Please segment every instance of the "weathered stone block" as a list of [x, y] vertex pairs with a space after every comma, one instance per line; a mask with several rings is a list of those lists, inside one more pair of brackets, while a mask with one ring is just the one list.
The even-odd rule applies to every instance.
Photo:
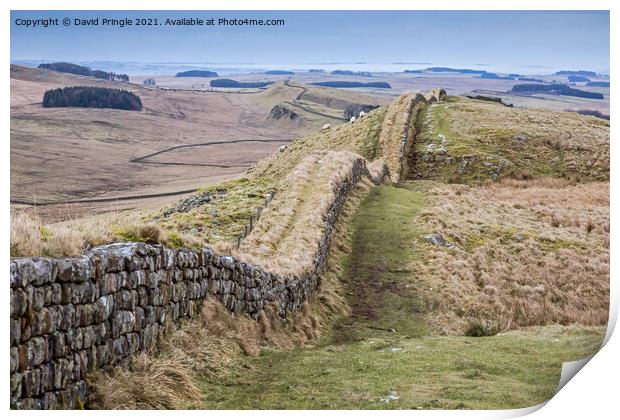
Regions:
[[12, 373], [10, 377], [10, 387], [11, 397], [18, 399], [22, 396], [22, 374], [20, 373]]
[[49, 339], [49, 349], [51, 353], [53, 358], [59, 358], [64, 357], [67, 353], [67, 348], [65, 344], [65, 334], [57, 331], [50, 334]]
[[57, 268], [58, 270], [57, 279], [62, 282], [73, 282], [74, 269], [73, 265], [72, 260], [68, 259], [61, 259], [57, 261]]
[[117, 292], [118, 273], [108, 273], [103, 276], [100, 282], [100, 295], [102, 296], [111, 294]]
[[21, 333], [21, 321], [18, 319], [14, 318], [10, 318], [10, 341], [11, 345], [16, 345], [20, 343], [21, 341], [22, 334]]
[[60, 319], [60, 324], [59, 328], [64, 331], [66, 331], [71, 328], [75, 325], [75, 314], [76, 312], [74, 304], [68, 304], [66, 305], [62, 305], [59, 307], [61, 311], [62, 315]]
[[41, 389], [41, 373], [39, 369], [32, 369], [26, 370], [22, 373], [21, 383], [22, 387], [22, 396], [29, 397], [33, 397], [39, 394]]

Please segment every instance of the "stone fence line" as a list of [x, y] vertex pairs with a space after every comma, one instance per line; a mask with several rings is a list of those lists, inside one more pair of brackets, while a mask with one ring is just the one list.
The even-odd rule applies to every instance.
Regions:
[[[335, 224], [348, 195], [365, 176], [378, 183], [389, 177], [385, 165], [374, 180], [363, 159], [359, 156], [345, 180], [335, 187], [333, 200], [324, 216], [324, 232], [317, 246], [312, 269], [301, 276], [283, 275], [266, 271], [260, 266], [248, 264], [229, 256], [222, 256], [207, 247], [201, 250], [171, 249], [164, 246], [141, 243], [117, 243], [94, 248], [75, 258], [27, 258], [11, 259], [10, 266], [10, 402], [12, 409], [59, 409], [84, 407], [88, 397], [87, 372], [126, 362], [134, 355], [154, 348], [168, 329], [182, 319], [194, 317], [198, 312], [200, 302], [210, 296], [216, 299], [235, 314], [245, 314], [256, 319], [264, 308], [275, 303], [279, 308], [279, 315], [284, 319], [291, 312], [300, 310], [310, 295], [316, 290], [325, 267]], [[260, 216], [260, 208], [246, 230], [246, 237]], [[407, 139], [408, 132], [406, 127], [402, 135]]]

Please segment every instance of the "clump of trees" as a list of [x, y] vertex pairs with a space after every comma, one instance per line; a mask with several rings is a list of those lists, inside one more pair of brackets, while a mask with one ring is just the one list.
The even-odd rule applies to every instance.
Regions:
[[503, 80], [513, 80], [516, 78], [513, 76], [501, 76], [495, 73], [492, 73], [487, 72], [480, 74], [480, 78], [486, 79]]
[[540, 83], [546, 83], [546, 81], [542, 79], [533, 78], [527, 77], [521, 77], [517, 79], [520, 81], [524, 81]]
[[143, 83], [144, 86], [156, 86], [156, 82], [155, 79], [151, 78], [148, 78], [144, 80]]
[[274, 83], [269, 81], [261, 82], [240, 82], [235, 80], [229, 79], [216, 79], [210, 81], [210, 86], [220, 88], [260, 88], [268, 86]]
[[46, 69], [65, 73], [74, 74], [98, 78], [101, 79], [114, 81], [129, 82], [129, 77], [125, 74], [119, 74], [112, 72], [108, 72], [100, 70], [94, 70], [89, 67], [65, 62], [56, 62], [52, 63], [41, 63], [38, 67], [42, 69]]
[[141, 99], [133, 93], [125, 90], [99, 87], [83, 86], [52, 89], [45, 92], [42, 103], [43, 107], [78, 107], [101, 108], [109, 108], [125, 110], [134, 110], [138, 111], [142, 110], [142, 106]]
[[518, 84], [513, 86], [512, 92], [521, 93], [551, 93], [569, 96], [594, 99], [602, 99], [604, 98], [603, 94], [576, 89], [575, 89], [563, 84]]
[[217, 72], [212, 71], [208, 70], [188, 70], [190, 71], [186, 71], [177, 73], [175, 77], [218, 77], [218, 76]]

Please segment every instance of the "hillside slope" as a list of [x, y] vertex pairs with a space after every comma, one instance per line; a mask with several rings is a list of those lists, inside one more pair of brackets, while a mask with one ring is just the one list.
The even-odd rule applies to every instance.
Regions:
[[509, 108], [495, 103], [454, 97], [448, 102], [429, 106], [418, 118], [419, 133], [415, 145], [415, 151], [410, 160], [411, 174], [414, 179], [432, 179], [461, 183], [480, 183], [505, 177], [527, 178], [548, 176], [580, 180], [609, 180], [609, 122], [598, 118], [583, 116], [573, 113]]
[[[148, 89], [139, 85], [106, 81], [99, 79], [13, 65], [11, 69], [11, 199], [22, 204], [57, 204], [41, 207], [38, 213], [47, 220], [67, 219], [85, 214], [148, 207], [155, 208], [171, 200], [161, 195], [179, 193], [237, 177], [262, 158], [270, 155], [292, 140], [317, 131], [326, 123], [336, 126], [343, 121], [312, 112], [303, 109], [294, 109], [301, 116], [299, 123], [289, 124], [269, 118], [271, 109], [297, 97], [301, 89], [278, 83], [263, 91], [247, 93], [231, 93]], [[47, 109], [40, 106], [45, 90], [66, 86], [95, 86], [127, 89], [140, 97], [144, 106], [143, 112], [127, 112], [119, 110], [78, 108]], [[119, 197], [122, 204], [73, 204], [74, 200]], [[342, 110], [330, 108], [325, 112], [342, 117]], [[133, 196], [153, 196], [149, 199], [122, 200]], [[313, 89], [314, 95], [320, 98], [322, 89]], [[315, 103], [316, 107], [325, 108], [322, 104]]]

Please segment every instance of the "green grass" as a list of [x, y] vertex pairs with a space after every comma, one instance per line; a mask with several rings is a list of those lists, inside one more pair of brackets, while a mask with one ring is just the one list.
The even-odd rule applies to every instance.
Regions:
[[320, 340], [305, 348], [292, 350], [267, 348], [257, 357], [243, 357], [235, 362], [231, 372], [221, 377], [197, 378], [197, 383], [204, 393], [204, 403], [197, 408], [224, 409], [432, 409], [518, 408], [535, 405], [550, 398], [559, 383], [562, 362], [584, 358], [598, 350], [605, 332], [604, 327], [589, 328], [552, 326], [513, 331], [488, 337], [443, 336], [436, 334], [427, 321], [432, 312], [416, 291], [420, 283], [407, 267], [419, 257], [415, 247], [420, 235], [412, 222], [426, 201], [424, 191], [434, 183], [417, 181], [398, 186], [375, 186], [361, 204], [352, 221], [351, 252], [347, 255], [341, 280], [345, 282], [345, 293], [352, 310], [351, 316], [333, 320], [333, 324]]
[[424, 205], [424, 195], [414, 190], [410, 182], [406, 187], [383, 186], [373, 188], [360, 206], [352, 222], [353, 236], [350, 256], [345, 264], [345, 274], [342, 280], [345, 285], [349, 303], [352, 308], [353, 316], [342, 320], [336, 324], [334, 336], [335, 341], [353, 341], [378, 330], [386, 331], [391, 329], [413, 336], [419, 336], [427, 332], [427, 326], [423, 320], [426, 304], [420, 299], [415, 280], [409, 268], [418, 256], [415, 245], [417, 239], [421, 234], [411, 221]]
[[[450, 101], [426, 107], [418, 116], [417, 125], [420, 129], [414, 149], [416, 164], [413, 173], [414, 178], [431, 179], [455, 183], [478, 184], [504, 176], [527, 177], [556, 177], [594, 179], [604, 179], [606, 175], [597, 167], [584, 167], [576, 171], [569, 167], [569, 162], [586, 162], [593, 154], [558, 139], [568, 134], [570, 130], [559, 123], [546, 124], [532, 118], [521, 110], [503, 107], [499, 105], [454, 98]], [[514, 140], [524, 134], [528, 135], [526, 141]], [[442, 145], [446, 153], [439, 152]]]
[[264, 206], [266, 195], [274, 190], [274, 182], [265, 178], [254, 177], [250, 178], [242, 178], [220, 183], [200, 191], [201, 192], [208, 191], [213, 199], [207, 203], [186, 212], [178, 212], [158, 220], [158, 224], [172, 232], [188, 233], [208, 244], [212, 244], [218, 241], [225, 241], [234, 242], [239, 234], [241, 234], [250, 217], [255, 215], [257, 208]]
[[[204, 408], [225, 409], [370, 409], [461, 408], [482, 409], [517, 408], [535, 405], [549, 399], [558, 385], [562, 362], [586, 357], [599, 349], [605, 328], [545, 327], [480, 338], [445, 336], [406, 338], [396, 334], [390, 339], [368, 337], [364, 340], [340, 345], [326, 345], [315, 348], [290, 351], [282, 350], [269, 350], [254, 358], [246, 358], [238, 363], [229, 376], [215, 381], [204, 380], [200, 384], [205, 396]], [[392, 394], [400, 398], [387, 402], [381, 399]]]

